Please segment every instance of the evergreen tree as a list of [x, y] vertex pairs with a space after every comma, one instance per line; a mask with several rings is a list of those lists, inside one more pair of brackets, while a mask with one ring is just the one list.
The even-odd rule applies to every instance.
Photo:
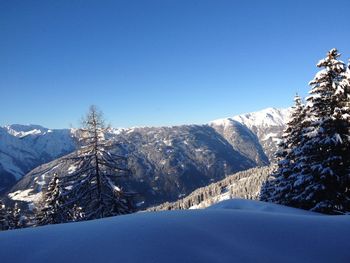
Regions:
[[[327, 57], [319, 62], [317, 66], [323, 68], [310, 83], [311, 89], [304, 112], [303, 120], [300, 121], [302, 129], [297, 129], [298, 146], [292, 151], [292, 166], [289, 159], [290, 155], [286, 154], [281, 155], [281, 163], [294, 168], [283, 175], [283, 168], [277, 175], [277, 182], [273, 191], [272, 198], [266, 200], [314, 211], [331, 214], [338, 214], [345, 213], [350, 211], [350, 137], [350, 98], [349, 71], [342, 61], [338, 60], [340, 55], [336, 49], [332, 49], [328, 53]], [[279, 195], [274, 194], [283, 182], [286, 187], [285, 195]]]
[[9, 228], [8, 216], [6, 208], [2, 201], [0, 199], [0, 231], [4, 230], [8, 230]]
[[74, 203], [73, 207], [70, 212], [70, 217], [72, 220], [76, 222], [76, 221], [80, 221], [85, 220], [85, 215], [83, 211], [82, 207], [80, 207], [75, 204]]
[[43, 194], [42, 200], [40, 202], [36, 215], [36, 224], [39, 225], [55, 224], [62, 223], [72, 220], [72, 219], [69, 215], [69, 208], [65, 205], [67, 197], [63, 193], [59, 178], [55, 173], [48, 185], [47, 190]]
[[348, 197], [349, 186], [348, 179], [350, 171], [350, 120], [349, 97], [349, 87], [346, 81], [346, 69], [344, 63], [337, 59], [340, 55], [335, 48], [328, 52], [327, 57], [319, 62], [317, 66], [325, 69], [317, 73], [315, 77], [310, 83], [311, 87], [310, 95], [307, 99], [307, 115], [310, 120], [310, 125], [306, 131], [303, 138], [303, 145], [299, 154], [301, 170], [299, 177], [294, 184], [299, 190], [298, 194], [294, 197], [295, 204], [299, 207], [325, 213], [334, 214], [342, 213], [350, 209], [350, 201]]
[[294, 99], [295, 104], [292, 108], [289, 121], [287, 124], [283, 134], [281, 142], [279, 144], [279, 149], [276, 154], [276, 159], [278, 160], [276, 169], [272, 176], [272, 180], [266, 182], [262, 189], [260, 197], [261, 200], [287, 205], [293, 205], [290, 203], [293, 190], [293, 180], [295, 180], [295, 176], [300, 170], [300, 169], [297, 163], [297, 157], [305, 124], [305, 114], [304, 105], [300, 96], [296, 95]]
[[[71, 211], [74, 218], [80, 218], [93, 219], [133, 212], [130, 200], [130, 195], [122, 190], [117, 184], [117, 180], [128, 173], [127, 164], [127, 159], [123, 156], [113, 153], [112, 154], [113, 142], [104, 138], [108, 128], [104, 125], [103, 114], [95, 106], [91, 106], [88, 113], [83, 121], [83, 127], [78, 132], [81, 146], [74, 157], [70, 159], [77, 168], [75, 172], [64, 177], [63, 182], [65, 188], [69, 189], [69, 202], [66, 204], [76, 208]], [[75, 210], [79, 207], [79, 211]]]
[[17, 202], [16, 202], [13, 208], [9, 208], [7, 209], [8, 217], [8, 221], [9, 229], [16, 229], [25, 227], [25, 219], [21, 212], [21, 210]]

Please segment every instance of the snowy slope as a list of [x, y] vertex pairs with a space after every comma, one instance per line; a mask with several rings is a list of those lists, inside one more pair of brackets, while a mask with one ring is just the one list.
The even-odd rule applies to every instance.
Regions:
[[296, 215], [311, 216], [309, 215], [317, 216], [321, 216], [322, 214], [317, 213], [291, 207], [284, 206], [276, 204], [270, 203], [254, 200], [241, 199], [231, 199], [222, 201], [207, 208], [208, 209], [216, 209], [214, 210], [220, 209], [239, 210], [257, 212], [272, 213], [285, 214]]
[[[172, 127], [148, 127], [125, 129], [112, 129], [109, 136], [125, 140], [129, 147], [128, 151], [136, 154], [137, 158], [131, 165], [137, 170], [136, 174], [144, 174], [148, 177], [156, 168], [163, 174], [173, 173], [181, 176], [187, 174], [205, 176], [204, 180], [196, 178], [197, 181], [203, 180], [199, 184], [190, 182], [190, 187], [178, 190], [179, 194], [187, 194], [199, 186], [205, 185], [211, 180], [215, 181], [230, 173], [251, 167], [266, 165], [272, 159], [280, 135], [283, 129], [287, 110], [281, 110], [269, 108], [261, 111], [214, 121], [207, 125], [187, 125]], [[68, 129], [56, 130], [51, 130], [38, 125], [15, 125], [0, 127], [0, 191], [8, 189], [26, 174], [38, 166], [48, 162], [73, 151], [75, 147], [72, 137], [73, 131]], [[157, 175], [151, 176], [148, 181], [163, 177]], [[160, 187], [155, 184], [154, 189]], [[233, 155], [236, 160], [231, 160]]]
[[232, 119], [228, 118], [221, 121], [215, 121], [209, 124], [217, 132], [221, 135], [232, 145], [234, 149], [238, 151], [248, 158], [254, 161], [259, 165], [265, 165], [270, 162], [266, 155], [262, 146], [259, 141], [259, 139], [255, 133], [251, 131], [248, 127], [241, 123]]
[[43, 134], [49, 131], [48, 129], [38, 125], [29, 124], [29, 125], [14, 124], [12, 125], [7, 125], [4, 127], [7, 131], [10, 134], [16, 137], [22, 138], [28, 135]]
[[271, 161], [274, 157], [274, 153], [277, 149], [277, 145], [279, 142], [284, 129], [289, 117], [290, 112], [290, 108], [286, 109], [267, 108], [260, 111], [239, 115], [235, 116], [231, 118], [226, 118], [215, 120], [208, 124], [215, 128], [218, 127], [224, 127], [224, 129], [228, 129], [236, 122], [240, 123], [246, 127], [252, 132], [256, 135], [265, 152]]
[[57, 158], [74, 150], [75, 146], [71, 135], [71, 131], [67, 129], [57, 130], [52, 130], [36, 125], [20, 125], [16, 124], [3, 127], [0, 127], [0, 188], [5, 187], [24, 176], [28, 172], [39, 165]]
[[288, 109], [267, 108], [260, 111], [234, 116], [233, 119], [236, 120], [250, 128], [265, 126], [281, 126], [285, 125], [285, 124], [288, 119], [289, 109]]
[[224, 200], [235, 198], [240, 198], [257, 200], [259, 197], [262, 185], [267, 181], [274, 168], [272, 164], [271, 166], [259, 167], [253, 168], [230, 175], [224, 179], [206, 186], [197, 189], [187, 196], [180, 199], [174, 202], [167, 202], [157, 206], [146, 209], [150, 211], [177, 210], [180, 209], [196, 209], [205, 208]]
[[[116, 154], [128, 155], [128, 166], [132, 171], [132, 175], [125, 180], [126, 188], [139, 193], [140, 201], [146, 207], [162, 203], [166, 201], [176, 201], [180, 195], [187, 195], [197, 188], [222, 179], [228, 174], [247, 169], [263, 163], [266, 157], [262, 152], [260, 161], [256, 161], [244, 156], [233, 148], [231, 144], [212, 128], [206, 125], [183, 125], [181, 126], [149, 128], [145, 127], [119, 131], [112, 140], [118, 142], [113, 150]], [[34, 169], [18, 182], [10, 191], [9, 197], [13, 200], [26, 201], [36, 200], [38, 194], [50, 180], [54, 172], [63, 177], [71, 172], [72, 161], [57, 159], [49, 163], [40, 166]]]
[[349, 216], [321, 216], [274, 205], [270, 207], [267, 203], [243, 202], [233, 200], [216, 206], [210, 209], [144, 213], [116, 217], [92, 221], [1, 232], [0, 237], [0, 255], [2, 263], [17, 262], [60, 262], [113, 262], [172, 263], [255, 262], [265, 263], [278, 262], [320, 263], [325, 262], [349, 262], [350, 223]]

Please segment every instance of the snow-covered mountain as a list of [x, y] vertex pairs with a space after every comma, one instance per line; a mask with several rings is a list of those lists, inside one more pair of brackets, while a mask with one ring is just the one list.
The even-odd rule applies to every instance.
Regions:
[[[207, 125], [184, 125], [183, 126], [152, 128], [137, 128], [120, 130], [116, 133], [110, 134], [112, 140], [117, 142], [115, 150], [117, 154], [128, 154], [128, 165], [132, 172], [132, 176], [123, 182], [130, 188], [140, 194], [144, 207], [169, 201], [173, 201], [188, 194], [197, 188], [207, 185], [211, 182], [219, 180], [232, 173], [268, 163], [268, 160], [257, 140], [256, 136], [250, 133], [248, 129], [242, 126], [235, 134], [236, 139], [249, 133], [250, 137], [246, 138], [246, 143], [250, 145], [257, 154], [252, 158], [238, 151], [240, 147], [233, 145], [214, 129]], [[32, 201], [36, 199], [37, 195], [48, 182], [53, 174], [56, 173], [62, 176], [69, 174], [73, 167], [71, 161], [61, 158], [40, 166], [30, 172], [11, 189], [10, 197], [15, 200], [24, 201]], [[240, 138], [235, 141], [242, 141]]]
[[[282, 132], [288, 111], [269, 108], [262, 111], [214, 121], [206, 125], [187, 125], [172, 127], [149, 127], [112, 130], [108, 137], [120, 142], [123, 148], [117, 150], [129, 155], [129, 166], [133, 171], [133, 176], [129, 183], [149, 201], [148, 205], [174, 200], [186, 195], [197, 188], [219, 180], [232, 173], [254, 167], [268, 164], [273, 152], [276, 148], [278, 137]], [[67, 173], [70, 168], [69, 164], [59, 166], [60, 160], [54, 160], [75, 150], [75, 145], [72, 136], [73, 131], [67, 129], [59, 130], [51, 130], [35, 125], [13, 125], [0, 128], [0, 188], [5, 188], [12, 185], [25, 174], [29, 174], [13, 188], [11, 197], [16, 200], [30, 200], [32, 195], [36, 195], [50, 178], [50, 174], [46, 177], [46, 170], [54, 167], [62, 174]], [[53, 162], [40, 166], [53, 160]]]
[[279, 143], [284, 129], [289, 117], [290, 112], [290, 108], [286, 109], [267, 108], [263, 110], [255, 112], [239, 115], [229, 118], [225, 118], [212, 121], [210, 125], [216, 129], [221, 129], [228, 137], [233, 126], [237, 125], [236, 122], [240, 123], [246, 127], [258, 137], [260, 143], [269, 159], [272, 160], [274, 159], [274, 153], [276, 152], [278, 143]]
[[289, 263], [294, 262], [302, 263], [319, 262], [349, 262], [350, 254], [349, 246], [350, 236], [350, 223], [349, 216], [325, 216], [297, 209], [267, 203], [248, 200], [227, 200], [204, 210], [171, 211], [139, 213], [88, 221], [6, 231], [0, 233], [0, 255], [2, 263], [19, 262], [53, 263], [72, 262], [131, 262], [173, 263], [186, 262], [197, 263], [220, 262], [224, 263], [229, 262]]
[[32, 169], [44, 163], [48, 162], [73, 151], [75, 147], [74, 141], [71, 135], [71, 131], [67, 129], [57, 130], [52, 130], [36, 125], [20, 125], [16, 124], [3, 127], [0, 127], [0, 190], [12, 185]]

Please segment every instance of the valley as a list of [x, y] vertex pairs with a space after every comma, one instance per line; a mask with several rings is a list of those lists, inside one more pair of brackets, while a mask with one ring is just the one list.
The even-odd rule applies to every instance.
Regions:
[[[251, 168], [268, 165], [273, 158], [272, 152], [276, 150], [278, 142], [288, 116], [288, 111], [269, 108], [261, 111], [213, 121], [204, 125], [188, 125], [168, 127], [146, 127], [122, 129], [110, 129], [107, 136], [114, 144], [113, 152], [128, 156], [128, 166], [131, 171], [132, 176], [119, 180], [123, 188], [131, 189], [138, 194], [139, 209], [143, 209], [166, 202], [175, 201], [187, 195], [196, 189], [220, 180], [231, 174]], [[1, 152], [6, 154], [7, 158], [0, 158], [0, 164], [3, 168], [0, 177], [1, 187], [10, 200], [31, 203], [39, 198], [38, 194], [45, 188], [54, 173], [64, 176], [70, 174], [74, 168], [66, 157], [77, 149], [74, 141], [74, 129], [58, 130], [51, 130], [38, 126], [27, 126], [13, 125], [2, 128]]]

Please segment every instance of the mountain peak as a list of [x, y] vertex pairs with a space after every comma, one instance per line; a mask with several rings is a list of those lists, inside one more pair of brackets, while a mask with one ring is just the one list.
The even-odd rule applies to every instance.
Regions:
[[217, 119], [209, 123], [210, 126], [219, 127], [226, 129], [228, 129], [233, 126], [237, 126], [236, 124], [238, 123], [244, 126], [253, 132], [258, 138], [265, 152], [271, 161], [274, 159], [274, 154], [277, 149], [277, 146], [280, 140], [284, 128], [288, 120], [290, 113], [290, 108], [284, 109], [280, 109], [271, 107], [259, 111], [237, 115], [230, 118]]
[[245, 125], [249, 128], [260, 126], [284, 126], [288, 119], [290, 110], [289, 108], [285, 109], [269, 108], [267, 108], [260, 111], [238, 115], [231, 118]]
[[8, 125], [4, 127], [7, 131], [10, 134], [16, 137], [24, 137], [28, 135], [30, 135], [41, 134], [49, 131], [48, 129], [43, 127], [39, 125], [31, 124], [26, 125], [18, 124], [11, 124], [13, 125]]
[[290, 110], [289, 108], [285, 109], [281, 109], [271, 107], [254, 112], [242, 114], [227, 118], [223, 118], [211, 121], [209, 125], [224, 126], [230, 125], [234, 122], [238, 122], [250, 128], [260, 126], [283, 126], [287, 122]]

